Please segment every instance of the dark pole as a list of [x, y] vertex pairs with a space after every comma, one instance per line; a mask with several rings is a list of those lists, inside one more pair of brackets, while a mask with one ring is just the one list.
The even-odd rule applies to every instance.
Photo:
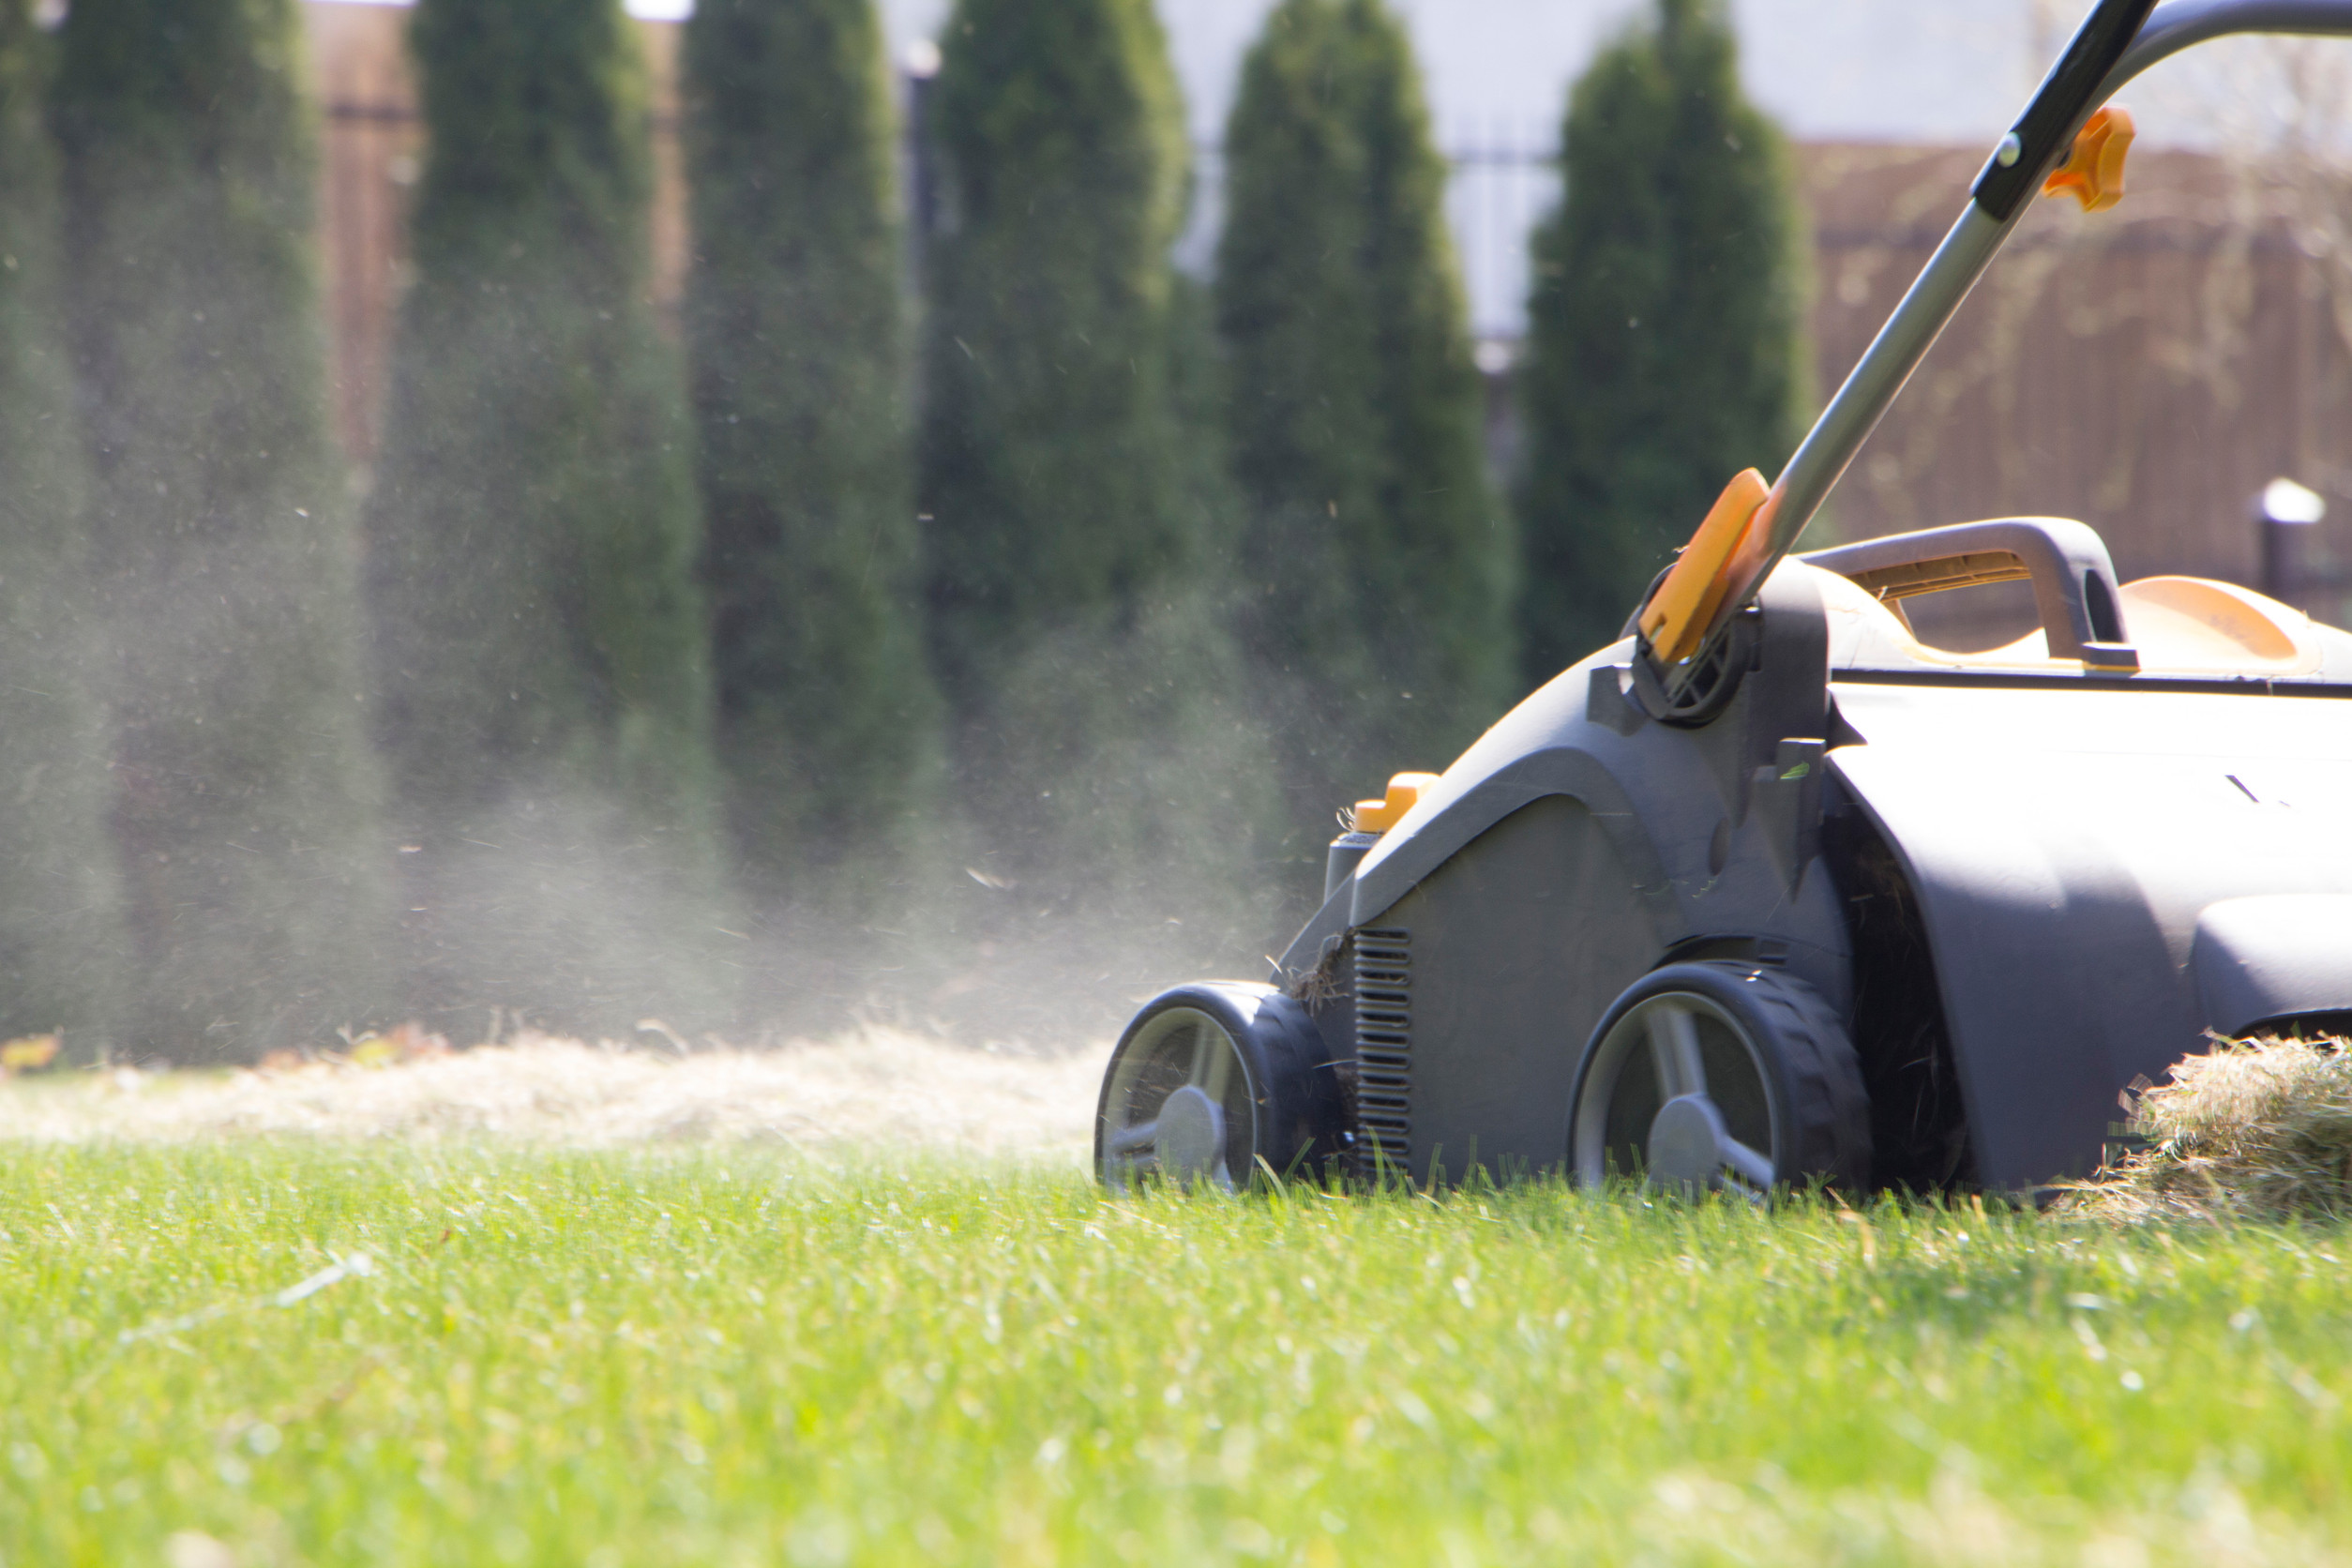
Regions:
[[908, 201], [912, 238], [918, 252], [937, 231], [939, 196], [936, 151], [931, 144], [929, 120], [930, 100], [940, 66], [939, 49], [928, 39], [919, 39], [908, 50], [903, 68], [906, 86], [906, 116], [904, 129], [908, 154]]
[[2266, 596], [2285, 602], [2288, 598], [2288, 558], [2292, 550], [2288, 527], [2279, 523], [2257, 507], [2254, 512], [2260, 549], [2260, 589]]
[[2292, 605], [2305, 586], [2301, 563], [2303, 532], [2323, 520], [2327, 506], [2322, 496], [2289, 478], [2275, 478], [2253, 498], [2251, 508], [2257, 531], [2260, 558], [2260, 589], [2265, 595]]

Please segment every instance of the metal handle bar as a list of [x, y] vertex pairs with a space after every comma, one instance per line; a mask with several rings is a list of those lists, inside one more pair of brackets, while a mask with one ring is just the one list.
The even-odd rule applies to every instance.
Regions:
[[[1764, 545], [1742, 555], [1746, 567], [1721, 601], [1700, 652], [1681, 667], [1681, 678], [1707, 666], [1706, 653], [1787, 554], [2019, 220], [2035, 190], [2093, 111], [2125, 83], [2160, 60], [2197, 43], [2238, 32], [2352, 37], [2352, 0], [2170, 0], [2150, 9], [2150, 0], [2102, 0], [1986, 165], [1964, 211], [1781, 473], [1756, 519]], [[1679, 689], [1682, 680], [1667, 671], [1668, 689]]]
[[2157, 8], [2099, 88], [2100, 102], [2156, 63], [2188, 48], [2226, 35], [2249, 33], [2338, 37], [2352, 36], [2352, 4], [2346, 0], [2172, 0]]

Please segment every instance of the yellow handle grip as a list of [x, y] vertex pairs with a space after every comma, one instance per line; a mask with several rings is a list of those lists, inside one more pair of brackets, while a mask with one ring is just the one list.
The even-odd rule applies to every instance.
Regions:
[[1756, 515], [1771, 492], [1759, 471], [1750, 468], [1732, 478], [1641, 613], [1637, 623], [1655, 657], [1668, 665], [1681, 662], [1695, 653], [1728, 587], [1731, 567]]

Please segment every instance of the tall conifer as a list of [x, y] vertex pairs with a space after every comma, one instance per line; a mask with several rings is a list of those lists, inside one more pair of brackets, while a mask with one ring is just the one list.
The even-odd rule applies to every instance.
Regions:
[[1644, 589], [1735, 473], [1753, 465], [1771, 475], [1791, 455], [1810, 386], [1802, 312], [1806, 290], [1805, 229], [1794, 197], [1781, 132], [1740, 91], [1735, 43], [1722, 0], [1659, 0], [1654, 16], [1604, 51], [1574, 89], [1563, 130], [1566, 199], [1535, 237], [1528, 359], [1520, 378], [1526, 463], [1519, 500], [1529, 561], [1523, 611], [1530, 681], [1544, 680], [1615, 638]]
[[68, 1046], [104, 1044], [123, 972], [115, 860], [107, 837], [105, 725], [89, 672], [98, 647], [85, 526], [86, 475], [63, 334], [56, 170], [42, 115], [49, 42], [34, 24], [32, 0], [0, 0], [0, 779], [6, 779], [10, 807], [0, 825], [0, 1036], [64, 1029]]
[[311, 254], [315, 150], [295, 0], [76, 0], [65, 24], [53, 107], [64, 158], [74, 342], [94, 474], [92, 544], [102, 567], [116, 783], [112, 810], [125, 862], [141, 996], [132, 1028], [137, 1044], [176, 1057], [222, 1056], [311, 1040], [379, 1014], [389, 901], [374, 773], [366, 754], [355, 644], [359, 627], [345, 481], [328, 432], [322, 335]]
[[939, 711], [922, 644], [909, 400], [912, 379], [894, 164], [897, 154], [880, 32], [870, 0], [702, 0], [686, 29], [685, 86], [693, 203], [693, 264], [686, 308], [708, 534], [703, 570], [714, 623], [719, 746], [736, 844], [757, 878], [769, 885], [828, 865], [861, 877], [882, 876], [904, 850], [937, 788]]
[[1073, 619], [1116, 617], [1139, 583], [1183, 561], [1185, 543], [1168, 499], [1175, 434], [1167, 393], [1171, 272], [1168, 256], [1183, 214], [1186, 163], [1177, 86], [1149, 0], [961, 0], [946, 31], [933, 113], [947, 209], [927, 273], [931, 293], [924, 482], [936, 637], [950, 686], [966, 699], [1034, 635]]
[[1218, 490], [1191, 438], [1201, 312], [1186, 307], [1169, 259], [1187, 195], [1183, 113], [1163, 35], [1149, 0], [962, 0], [946, 26], [932, 119], [942, 178], [942, 230], [930, 249], [923, 487], [933, 653], [954, 708], [962, 788], [1000, 852], [1032, 868], [1052, 867], [1093, 900], [1127, 890], [1167, 901], [1173, 868], [1211, 882], [1240, 874], [1261, 820], [1262, 758], [1239, 698], [1240, 674], [1222, 601]]
[[716, 808], [704, 601], [694, 576], [701, 528], [681, 362], [656, 331], [649, 303], [650, 120], [645, 64], [618, 0], [421, 0], [410, 28], [430, 144], [411, 227], [415, 280], [400, 308], [383, 450], [368, 521], [384, 746], [403, 837], [418, 985], [440, 1003], [510, 1006], [578, 1028], [628, 1028], [633, 1009], [706, 1009], [699, 951], [723, 919], [714, 875]]
[[1509, 517], [1485, 477], [1482, 388], [1472, 362], [1466, 305], [1443, 211], [1445, 167], [1433, 143], [1409, 37], [1380, 0], [1284, 0], [1248, 56], [1228, 130], [1228, 214], [1216, 275], [1220, 321], [1232, 355], [1231, 443], [1253, 512], [1242, 557], [1259, 659], [1288, 677], [1299, 707], [1289, 732], [1313, 750], [1299, 758], [1319, 823], [1348, 788], [1370, 792], [1394, 770], [1441, 766], [1512, 698], [1516, 664], [1509, 609], [1515, 554]]

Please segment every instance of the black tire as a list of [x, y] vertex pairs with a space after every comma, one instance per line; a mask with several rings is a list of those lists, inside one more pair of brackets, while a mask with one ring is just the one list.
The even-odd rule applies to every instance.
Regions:
[[[1093, 1168], [1107, 1189], [1123, 1194], [1149, 1174], [1188, 1186], [1202, 1180], [1227, 1190], [1245, 1189], [1260, 1172], [1260, 1160], [1279, 1177], [1316, 1172], [1339, 1154], [1342, 1118], [1337, 1075], [1314, 1021], [1301, 1003], [1270, 987], [1238, 982], [1203, 982], [1169, 989], [1144, 1006], [1126, 1028], [1107, 1066], [1098, 1104]], [[1184, 1117], [1165, 1160], [1156, 1131], [1164, 1113]]]
[[1599, 1022], [1584, 1052], [1571, 1099], [1569, 1168], [1588, 1186], [1616, 1176], [1642, 1175], [1657, 1185], [1730, 1189], [1759, 1197], [1770, 1188], [1828, 1184], [1860, 1191], [1870, 1179], [1872, 1149], [1868, 1099], [1856, 1052], [1838, 1017], [1812, 987], [1780, 970], [1739, 962], [1705, 961], [1669, 965], [1651, 972], [1622, 994]]

